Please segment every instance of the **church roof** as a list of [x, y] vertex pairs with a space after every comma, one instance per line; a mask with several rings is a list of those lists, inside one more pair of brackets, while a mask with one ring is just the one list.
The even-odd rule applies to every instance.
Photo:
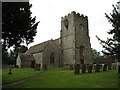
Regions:
[[29, 60], [27, 61], [31, 60], [30, 61], [34, 60], [34, 58], [32, 54], [19, 53], [19, 56], [21, 60]]
[[51, 43], [49, 42], [54, 42], [57, 47], [59, 48], [59, 37], [58, 39], [52, 40], [52, 39], [39, 44], [33, 46], [28, 49], [25, 53], [32, 54], [36, 53], [41, 52]]

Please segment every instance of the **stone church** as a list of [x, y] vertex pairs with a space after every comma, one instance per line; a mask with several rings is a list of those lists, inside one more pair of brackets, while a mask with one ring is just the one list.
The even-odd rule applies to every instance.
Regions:
[[77, 13], [74, 11], [69, 14], [63, 17], [61, 17], [61, 25], [60, 38], [56, 39], [57, 40], [52, 40], [52, 39], [36, 45], [31, 47], [24, 53], [22, 53], [18, 54], [16, 65], [17, 63], [18, 67], [31, 67], [35, 65], [36, 64], [40, 64], [41, 69], [45, 63], [46, 65], [47, 63], [48, 68], [68, 67], [71, 65], [80, 64], [90, 64], [92, 63], [91, 54], [91, 47], [89, 34], [88, 23], [88, 17], [81, 14]]

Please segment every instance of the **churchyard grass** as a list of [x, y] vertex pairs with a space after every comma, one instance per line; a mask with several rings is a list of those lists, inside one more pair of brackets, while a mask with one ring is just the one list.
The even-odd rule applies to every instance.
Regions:
[[17, 81], [26, 79], [31, 77], [41, 72], [42, 71], [35, 71], [34, 69], [30, 68], [12, 68], [11, 70], [12, 74], [7, 74], [9, 73], [9, 69], [3, 69], [2, 72], [2, 83], [5, 84]]
[[102, 72], [85, 73], [81, 73], [76, 75], [74, 74], [74, 70], [67, 70], [66, 68], [66, 70], [62, 68], [52, 68], [54, 69], [50, 69], [46, 71], [44, 71], [48, 73], [45, 73], [45, 74], [33, 80], [26, 82], [16, 85], [8, 87], [9, 88], [118, 88], [118, 74], [116, 69], [107, 71], [106, 72], [100, 71]]

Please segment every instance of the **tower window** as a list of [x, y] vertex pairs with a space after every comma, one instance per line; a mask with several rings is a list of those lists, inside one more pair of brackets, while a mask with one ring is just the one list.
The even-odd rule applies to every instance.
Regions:
[[55, 60], [53, 52], [50, 57], [50, 63], [54, 63], [54, 58]]
[[80, 46], [80, 56], [82, 56], [83, 58], [84, 54], [84, 46]]
[[64, 25], [67, 29], [68, 27], [69, 23], [67, 19], [64, 21]]

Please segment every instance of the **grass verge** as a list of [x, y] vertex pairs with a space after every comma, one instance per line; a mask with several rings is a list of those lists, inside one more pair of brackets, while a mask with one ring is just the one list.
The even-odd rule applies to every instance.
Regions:
[[49, 69], [46, 74], [43, 75], [35, 79], [28, 82], [26, 82], [16, 85], [8, 87], [9, 88], [118, 88], [118, 75], [117, 70], [110, 70], [106, 72], [100, 72], [86, 73], [82, 74], [84, 73], [82, 73], [78, 75], [76, 75], [74, 74], [74, 70], [66, 70], [61, 68], [57, 69], [53, 68], [55, 69]]
[[7, 84], [13, 82], [14, 82], [28, 78], [29, 78], [43, 71], [35, 71], [34, 69], [30, 68], [13, 68], [12, 70], [12, 74], [9, 75], [9, 73], [8, 75], [9, 69], [3, 69], [2, 72], [2, 84]]

